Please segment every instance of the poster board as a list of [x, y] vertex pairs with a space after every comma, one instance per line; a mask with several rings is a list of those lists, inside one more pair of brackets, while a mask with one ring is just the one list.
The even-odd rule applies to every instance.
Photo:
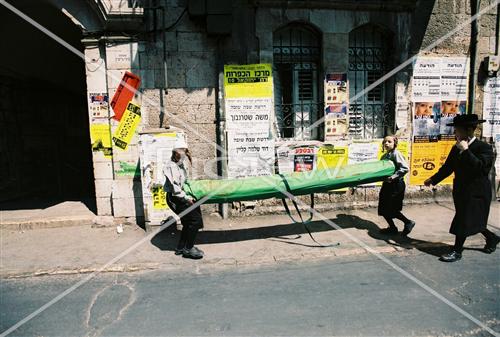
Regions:
[[271, 64], [252, 64], [248, 65], [224, 65], [224, 103], [226, 119], [227, 152], [228, 156], [228, 178], [238, 178], [254, 176], [266, 176], [274, 173], [274, 161], [275, 157], [274, 140], [271, 136], [271, 122], [274, 110], [273, 103], [273, 89], [272, 68]]

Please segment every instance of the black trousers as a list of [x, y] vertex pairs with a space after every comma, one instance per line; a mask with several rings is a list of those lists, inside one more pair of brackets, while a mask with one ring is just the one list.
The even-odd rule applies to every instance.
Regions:
[[[459, 253], [462, 253], [464, 244], [466, 240], [467, 236], [456, 236], [455, 241], [455, 243], [453, 249], [454, 250]], [[494, 233], [487, 229], [484, 230], [480, 232], [485, 238], [488, 242], [496, 238], [496, 236]]]
[[185, 211], [192, 206], [186, 201], [182, 198], [176, 197], [167, 193], [167, 202], [169, 206], [175, 213], [181, 217], [181, 221], [182, 227], [181, 235], [177, 247], [177, 249], [185, 248], [189, 249], [193, 247], [198, 231], [204, 226], [201, 211], [201, 209], [198, 205], [186, 213]]

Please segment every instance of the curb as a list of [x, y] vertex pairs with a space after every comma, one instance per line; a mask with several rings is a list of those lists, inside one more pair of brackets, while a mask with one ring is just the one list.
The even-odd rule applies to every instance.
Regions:
[[[313, 262], [351, 256], [366, 256], [371, 255], [366, 249], [357, 246], [343, 249], [324, 250], [327, 254], [318, 253], [315, 251], [306, 254], [278, 256], [271, 255], [264, 257], [238, 260], [233, 258], [215, 258], [211, 260], [206, 260], [201, 263], [195, 261], [179, 259], [177, 263], [168, 263], [150, 262], [126, 264], [115, 264], [103, 269], [101, 265], [73, 268], [65, 268], [40, 269], [33, 271], [0, 271], [0, 278], [5, 279], [21, 279], [35, 277], [72, 275], [81, 275], [95, 273], [122, 273], [159, 270], [172, 271], [186, 271], [186, 267], [190, 268], [195, 267], [197, 273], [204, 271], [210, 271], [239, 267], [260, 267], [291, 263], [295, 263], [303, 261]], [[421, 252], [417, 248], [436, 248], [443, 245], [453, 245], [454, 241], [443, 241], [439, 243], [428, 243], [415, 245], [410, 248], [388, 245], [370, 247], [379, 254], [399, 254], [406, 257], [410, 252], [416, 255], [426, 254]], [[469, 240], [467, 247], [475, 247], [482, 246], [483, 242], [481, 239]]]
[[40, 229], [53, 228], [70, 227], [88, 225], [92, 225], [94, 220], [95, 216], [82, 216], [84, 217], [56, 218], [42, 219], [38, 220], [26, 221], [12, 221], [0, 222], [0, 229], [5, 230], [16, 230], [21, 231], [25, 230]]

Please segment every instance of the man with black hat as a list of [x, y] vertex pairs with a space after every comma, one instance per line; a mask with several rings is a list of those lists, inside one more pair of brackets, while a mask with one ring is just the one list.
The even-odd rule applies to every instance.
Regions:
[[455, 173], [453, 185], [453, 198], [456, 212], [450, 228], [450, 233], [456, 236], [455, 243], [451, 252], [442, 256], [440, 260], [446, 262], [453, 262], [461, 259], [464, 243], [467, 237], [481, 232], [485, 237], [487, 242], [483, 250], [487, 253], [493, 253], [500, 239], [497, 235], [487, 229], [487, 223], [491, 200], [491, 187], [488, 175], [493, 163], [494, 156], [491, 146], [475, 138], [474, 132], [478, 124], [486, 121], [479, 120], [477, 115], [472, 114], [456, 116], [448, 126], [453, 126], [457, 142], [450, 152], [445, 162], [436, 174], [424, 182], [425, 186], [435, 185], [453, 173]]

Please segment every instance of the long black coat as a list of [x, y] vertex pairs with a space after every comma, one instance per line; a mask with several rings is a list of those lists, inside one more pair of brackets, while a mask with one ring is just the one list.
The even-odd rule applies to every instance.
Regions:
[[460, 153], [459, 149], [455, 146], [451, 150], [444, 164], [435, 175], [431, 177], [433, 185], [435, 185], [453, 173], [455, 173], [455, 177], [453, 183], [453, 198], [456, 212], [450, 228], [450, 233], [460, 236], [469, 236], [480, 232], [486, 228], [491, 201], [491, 186], [488, 178], [488, 174], [492, 166], [494, 157], [491, 146], [486, 143], [476, 139], [470, 144], [468, 149]]

